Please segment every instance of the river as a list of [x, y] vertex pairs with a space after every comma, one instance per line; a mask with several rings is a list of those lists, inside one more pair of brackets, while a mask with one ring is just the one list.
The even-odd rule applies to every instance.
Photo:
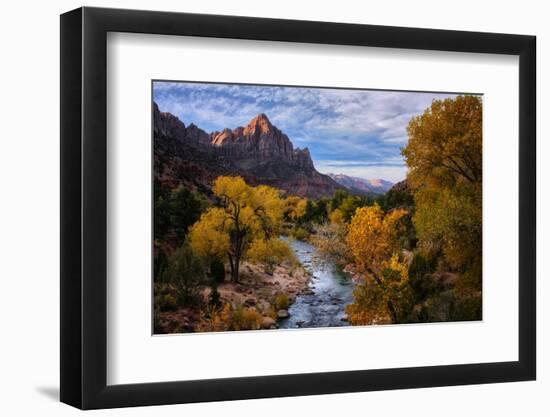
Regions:
[[278, 322], [280, 328], [300, 328], [345, 326], [349, 325], [345, 318], [345, 306], [351, 303], [353, 299], [353, 286], [351, 278], [333, 263], [322, 259], [314, 246], [308, 243], [296, 240], [287, 240], [302, 265], [312, 276], [308, 290], [297, 296], [295, 301], [288, 309], [289, 317]]

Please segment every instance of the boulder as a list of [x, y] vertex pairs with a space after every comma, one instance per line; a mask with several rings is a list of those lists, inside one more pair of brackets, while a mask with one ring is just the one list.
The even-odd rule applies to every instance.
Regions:
[[261, 326], [262, 329], [272, 329], [277, 327], [276, 322], [273, 318], [266, 316], [265, 315], [262, 319]]
[[287, 310], [283, 309], [282, 309], [277, 312], [277, 316], [279, 319], [283, 319], [289, 317], [289, 314]]

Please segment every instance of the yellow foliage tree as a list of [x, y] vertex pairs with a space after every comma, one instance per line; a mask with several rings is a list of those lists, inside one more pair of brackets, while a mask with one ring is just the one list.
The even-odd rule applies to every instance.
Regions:
[[211, 208], [201, 216], [200, 220], [191, 227], [189, 233], [189, 240], [193, 252], [207, 262], [211, 262], [214, 258], [222, 259], [226, 256], [229, 250], [229, 237], [225, 229], [225, 213], [223, 209], [219, 208]]
[[285, 208], [284, 213], [286, 218], [291, 221], [295, 221], [304, 215], [306, 208], [307, 203], [307, 199], [301, 198], [300, 197], [291, 195], [292, 196], [287, 197], [285, 203]]
[[400, 292], [407, 287], [408, 278], [407, 265], [402, 256], [399, 238], [403, 230], [401, 219], [408, 213], [402, 209], [396, 209], [386, 214], [376, 205], [358, 208], [350, 223], [346, 240], [354, 259], [357, 269], [365, 274], [365, 282], [354, 291], [354, 303], [349, 305], [347, 310], [351, 324], [368, 324], [382, 320], [389, 315], [391, 322], [398, 322], [398, 315], [397, 304], [401, 296]]
[[287, 243], [275, 237], [267, 239], [260, 238], [254, 240], [247, 251], [247, 257], [254, 261], [262, 263], [265, 265], [265, 272], [271, 274], [273, 273], [274, 266], [288, 260], [291, 263], [296, 263], [297, 261], [291, 249]]
[[420, 246], [433, 251], [442, 250], [449, 265], [467, 276], [472, 286], [481, 289], [482, 215], [482, 102], [479, 96], [459, 96], [454, 99], [436, 101], [421, 115], [412, 119], [408, 126], [409, 143], [402, 151], [409, 169], [407, 178], [414, 195], [415, 209], [413, 220]]
[[[221, 207], [210, 208], [191, 229], [191, 245], [193, 249], [203, 254], [218, 254], [225, 250], [229, 260], [232, 280], [238, 283], [240, 263], [251, 242], [257, 238], [270, 238], [278, 234], [284, 208], [284, 200], [280, 198], [279, 191], [271, 187], [265, 186], [250, 187], [241, 177], [234, 177], [220, 176], [215, 180], [213, 188], [214, 193], [219, 199]], [[203, 240], [203, 236], [209, 237]]]
[[453, 186], [460, 182], [475, 183], [481, 182], [482, 176], [482, 105], [481, 98], [476, 96], [459, 96], [454, 99], [447, 99], [434, 102], [422, 115], [412, 118], [407, 128], [409, 139], [407, 146], [402, 151], [409, 169], [408, 179], [413, 189], [425, 186]]
[[345, 221], [343, 211], [338, 208], [334, 210], [329, 214], [329, 219], [331, 224], [341, 225], [346, 222]]

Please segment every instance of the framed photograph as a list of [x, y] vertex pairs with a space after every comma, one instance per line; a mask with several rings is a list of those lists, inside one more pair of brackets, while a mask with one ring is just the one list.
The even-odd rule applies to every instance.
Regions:
[[535, 37], [529, 36], [226, 16], [92, 8], [85, 7], [61, 15], [61, 401], [85, 409], [534, 380], [536, 376], [536, 342]]

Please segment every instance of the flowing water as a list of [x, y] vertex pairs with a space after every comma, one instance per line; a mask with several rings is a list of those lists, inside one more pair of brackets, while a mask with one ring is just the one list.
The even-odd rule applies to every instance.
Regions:
[[333, 263], [325, 260], [318, 254], [315, 247], [308, 243], [296, 240], [287, 240], [302, 265], [312, 276], [308, 289], [302, 294], [298, 295], [295, 301], [288, 309], [289, 317], [279, 321], [279, 328], [296, 328], [348, 326], [348, 322], [345, 319], [345, 306], [352, 302], [353, 285], [351, 278]]

